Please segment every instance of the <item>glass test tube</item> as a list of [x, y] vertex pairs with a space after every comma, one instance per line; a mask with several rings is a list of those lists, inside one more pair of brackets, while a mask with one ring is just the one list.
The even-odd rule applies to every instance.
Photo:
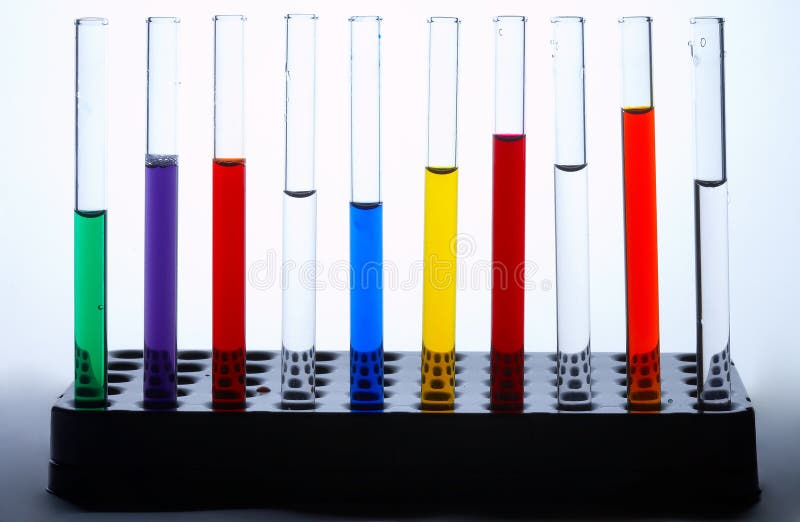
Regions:
[[144, 403], [146, 407], [174, 407], [177, 399], [176, 365], [177, 361], [177, 267], [178, 183], [177, 120], [178, 66], [178, 35], [179, 19], [172, 17], [154, 17], [147, 20], [148, 42], [147, 69], [147, 147], [145, 159], [145, 254], [144, 325]]
[[244, 128], [244, 26], [246, 18], [240, 15], [226, 15], [214, 17], [214, 149], [213, 172], [213, 231], [212, 306], [213, 382], [212, 395], [214, 408], [241, 408], [245, 401], [245, 175]]
[[455, 337], [457, 213], [458, 171], [456, 156], [457, 140], [458, 42], [460, 20], [453, 17], [434, 17], [429, 19], [428, 130], [427, 164], [425, 175], [425, 216], [423, 256], [423, 294], [421, 404], [422, 410], [453, 410], [455, 394]]
[[286, 144], [285, 187], [283, 201], [283, 220], [282, 365], [281, 390], [282, 406], [287, 409], [312, 409], [315, 401], [315, 317], [316, 295], [316, 216], [315, 161], [316, 15], [299, 15], [291, 14], [286, 16]]
[[695, 170], [694, 194], [695, 210], [695, 246], [696, 258], [698, 405], [705, 410], [722, 410], [730, 408], [731, 397], [729, 333], [728, 190], [727, 185], [725, 136], [724, 19], [712, 17], [698, 17], [690, 20], [692, 37], [689, 43], [693, 62]]
[[352, 410], [383, 410], [383, 325], [382, 264], [383, 260], [382, 223], [382, 206], [380, 186], [380, 103], [381, 99], [380, 46], [380, 16], [350, 17], [350, 34], [351, 188], [350, 217], [350, 355], [351, 359], [350, 404]]
[[494, 95], [495, 125], [493, 137], [493, 207], [491, 325], [490, 405], [495, 410], [521, 410], [523, 405], [524, 357], [525, 190], [526, 163], [525, 114], [525, 36], [526, 18], [521, 16], [501, 16], [494, 19], [495, 51], [495, 90]]
[[661, 394], [660, 375], [657, 224], [656, 195], [655, 131], [652, 83], [651, 17], [626, 17], [620, 19], [622, 55], [622, 118], [626, 282], [627, 332], [627, 403], [630, 411], [660, 411]]
[[591, 408], [591, 367], [590, 344], [588, 188], [585, 132], [584, 27], [584, 18], [571, 16], [552, 18], [553, 35], [552, 46], [554, 88], [555, 128], [554, 190], [555, 194], [557, 325], [557, 393], [559, 409], [583, 410]]
[[81, 408], [101, 408], [107, 405], [107, 349], [106, 326], [106, 205], [107, 149], [107, 20], [100, 18], [82, 18], [76, 20], [76, 77], [75, 92], [76, 114], [76, 157], [74, 235], [74, 270], [75, 406]]

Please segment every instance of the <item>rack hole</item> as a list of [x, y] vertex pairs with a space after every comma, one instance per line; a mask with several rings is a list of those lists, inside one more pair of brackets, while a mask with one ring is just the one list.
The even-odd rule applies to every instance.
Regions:
[[177, 368], [178, 372], [183, 373], [187, 373], [198, 372], [202, 371], [205, 367], [204, 365], [198, 363], [182, 362], [177, 364]]
[[318, 376], [319, 375], [329, 374], [333, 372], [334, 367], [329, 365], [323, 364], [318, 364], [316, 365], [315, 366], [315, 372]]
[[210, 352], [201, 350], [178, 350], [178, 360], [200, 360], [209, 359], [211, 356]]
[[389, 375], [397, 373], [399, 371], [399, 367], [398, 367], [394, 365], [384, 365], [384, 369], [383, 371], [384, 375]]
[[315, 383], [316, 387], [322, 387], [330, 385], [331, 382], [330, 379], [325, 378], [321, 377], [316, 377], [315, 375]]
[[107, 391], [108, 391], [108, 395], [118, 395], [122, 392], [122, 388], [115, 386], [108, 386]]
[[108, 370], [113, 371], [129, 371], [136, 370], [142, 367], [141, 363], [129, 361], [113, 361], [108, 363]]
[[317, 352], [315, 356], [316, 361], [324, 362], [328, 362], [336, 360], [340, 355], [334, 352], [325, 351]]
[[184, 397], [188, 395], [189, 395], [190, 392], [187, 389], [179, 387], [177, 391], [177, 396], [180, 397]]
[[679, 354], [677, 357], [678, 360], [682, 362], [691, 363], [696, 363], [697, 358], [696, 354], [686, 353], [688, 354]]
[[618, 354], [613, 354], [611, 357], [612, 360], [619, 362], [625, 362], [626, 360], [626, 354], [622, 353], [616, 353]]
[[625, 365], [614, 366], [613, 371], [615, 372], [623, 375], [627, 374], [627, 369]]
[[246, 361], [265, 361], [273, 359], [277, 356], [277, 352], [273, 352], [260, 350], [258, 351], [246, 351]]
[[387, 362], [392, 362], [397, 361], [403, 357], [404, 357], [404, 354], [397, 352], [384, 352], [384, 361]]
[[682, 373], [691, 374], [696, 374], [697, 372], [697, 366], [695, 365], [687, 365], [679, 367], [679, 369]]
[[131, 375], [122, 373], [112, 373], [108, 375], [108, 383], [123, 383], [131, 381], [133, 378]]
[[109, 352], [109, 358], [126, 359], [143, 359], [143, 350], [118, 350], [116, 351]]
[[256, 386], [262, 384], [265, 380], [261, 378], [249, 376], [246, 379], [246, 386]]
[[266, 373], [268, 369], [267, 365], [262, 364], [252, 363], [246, 363], [246, 374], [253, 374]]
[[387, 387], [391, 387], [395, 385], [396, 385], [397, 381], [395, 379], [389, 378], [385, 378], [384, 381], [384, 386]]
[[196, 383], [198, 380], [198, 378], [192, 376], [186, 375], [179, 375], [177, 378], [177, 384], [180, 385], [187, 385]]
[[683, 379], [683, 382], [688, 385], [693, 386], [697, 386], [697, 378], [695, 377], [690, 377]]

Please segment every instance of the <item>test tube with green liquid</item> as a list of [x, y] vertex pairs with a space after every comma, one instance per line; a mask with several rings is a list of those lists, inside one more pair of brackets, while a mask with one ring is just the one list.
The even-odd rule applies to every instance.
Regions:
[[76, 20], [76, 75], [75, 92], [76, 114], [76, 162], [74, 228], [74, 313], [75, 375], [74, 388], [75, 406], [79, 408], [105, 408], [107, 401], [107, 377], [106, 300], [106, 241], [107, 103], [107, 20], [100, 18], [82, 18]]

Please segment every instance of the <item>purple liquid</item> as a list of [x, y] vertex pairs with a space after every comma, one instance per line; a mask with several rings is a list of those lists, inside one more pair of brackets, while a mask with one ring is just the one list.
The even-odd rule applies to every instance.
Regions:
[[177, 398], [176, 364], [177, 352], [177, 232], [178, 174], [177, 157], [148, 157], [145, 176], [145, 240], [144, 345], [144, 401], [146, 407], [173, 407]]

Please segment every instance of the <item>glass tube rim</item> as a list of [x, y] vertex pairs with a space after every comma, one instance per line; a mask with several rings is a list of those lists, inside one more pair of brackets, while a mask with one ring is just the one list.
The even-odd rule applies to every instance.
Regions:
[[723, 17], [709, 16], [699, 16], [697, 17], [693, 17], [689, 19], [689, 24], [695, 24], [706, 23], [711, 24], [715, 23], [721, 25], [726, 21]]
[[427, 19], [427, 23], [431, 24], [435, 23], [446, 22], [453, 22], [457, 24], [461, 24], [461, 20], [457, 17], [447, 16], [432, 16]]
[[620, 24], [625, 23], [650, 23], [653, 21], [652, 17], [643, 15], [636, 16], [629, 16], [621, 17], [617, 20]]
[[149, 17], [145, 20], [148, 24], [155, 23], [159, 24], [164, 23], [173, 23], [178, 24], [182, 20], [178, 17], [164, 16], [159, 16], [155, 17]]
[[101, 25], [103, 26], [108, 25], [108, 19], [101, 17], [83, 17], [81, 18], [77, 18], [74, 22], [76, 26], [80, 26], [89, 25], [93, 26], [97, 25]]
[[551, 18], [550, 22], [554, 24], [559, 23], [585, 23], [586, 19], [581, 16], [568, 15], [566, 16], [556, 16]]
[[288, 21], [294, 19], [309, 20], [314, 21], [319, 19], [318, 15], [311, 13], [287, 13], [284, 18]]
[[527, 22], [527, 17], [523, 15], [497, 15], [493, 20], [495, 23], [503, 21], [512, 21]]
[[357, 16], [352, 16], [348, 18], [348, 22], [354, 23], [361, 22], [379, 22], [383, 20], [382, 16], [376, 15], [355, 15]]
[[226, 15], [215, 15], [212, 19], [216, 22], [243, 21], [241, 22], [247, 21], [247, 17], [245, 15], [237, 14], [230, 14]]

